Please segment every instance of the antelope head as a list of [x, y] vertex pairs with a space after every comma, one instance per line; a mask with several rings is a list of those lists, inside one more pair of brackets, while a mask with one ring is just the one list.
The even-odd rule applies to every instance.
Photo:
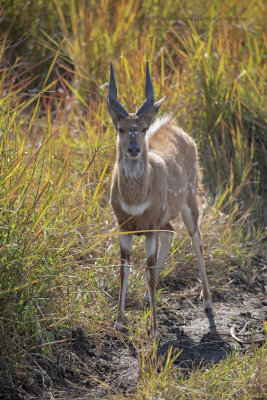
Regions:
[[146, 66], [146, 82], [145, 89], [146, 99], [136, 113], [128, 113], [118, 100], [117, 97], [117, 91], [113, 67], [111, 62], [110, 69], [110, 78], [107, 99], [107, 106], [109, 114], [111, 117], [119, 136], [119, 145], [125, 157], [129, 157], [131, 159], [135, 159], [139, 158], [146, 147], [145, 135], [150, 125], [155, 119], [159, 109], [165, 98], [165, 97], [155, 103], [154, 102], [154, 90], [149, 71], [148, 60]]

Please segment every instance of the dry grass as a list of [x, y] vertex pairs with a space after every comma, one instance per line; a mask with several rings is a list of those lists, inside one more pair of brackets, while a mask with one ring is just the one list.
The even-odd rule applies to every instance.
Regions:
[[[30, 376], [37, 363], [34, 353], [39, 352], [45, 357], [52, 357], [53, 343], [66, 338], [74, 325], [86, 326], [90, 333], [110, 328], [114, 316], [112, 307], [116, 303], [118, 284], [116, 276], [118, 262], [117, 229], [108, 204], [110, 177], [115, 157], [115, 134], [106, 110], [105, 100], [109, 61], [115, 62], [120, 101], [132, 110], [143, 102], [145, 62], [149, 58], [157, 98], [164, 94], [168, 97], [164, 109], [172, 112], [178, 123], [196, 139], [203, 169], [203, 205], [202, 230], [205, 246], [205, 258], [211, 282], [222, 281], [228, 271], [239, 266], [248, 274], [251, 260], [263, 235], [251, 223], [251, 212], [256, 218], [255, 206], [259, 200], [260, 175], [265, 169], [266, 112], [264, 108], [266, 36], [263, 29], [265, 22], [263, 2], [242, 4], [238, 1], [225, 3], [217, 2], [207, 8], [205, 4], [180, 7], [183, 21], [171, 20], [177, 13], [178, 4], [160, 2], [156, 5], [149, 1], [124, 3], [104, 1], [92, 3], [55, 0], [48, 13], [39, 15], [43, 7], [32, 5], [32, 19], [25, 4], [21, 9], [17, 1], [12, 2], [11, 8], [2, 11], [7, 33], [1, 35], [0, 60], [1, 69], [0, 88], [0, 198], [0, 258], [1, 266], [0, 277], [1, 315], [0, 320], [2, 365], [1, 384], [17, 388], [16, 381]], [[218, 373], [215, 385], [206, 386], [207, 396], [215, 396], [221, 380], [235, 364], [241, 371], [235, 373], [232, 382], [240, 389], [241, 376], [249, 364], [249, 377], [244, 382], [247, 397], [254, 396], [253, 382], [263, 382], [263, 349], [243, 358], [231, 359], [206, 371], [199, 371], [180, 387], [180, 397], [189, 398], [183, 391], [190, 386], [198, 399], [205, 393], [196, 387], [210, 379], [212, 373]], [[177, 222], [177, 235], [163, 277], [168, 276], [181, 260], [194, 266], [189, 240], [182, 226]], [[144, 253], [135, 252], [133, 258], [134, 272], [130, 279], [128, 292], [133, 304], [140, 303], [145, 284], [141, 278]], [[11, 51], [12, 33], [22, 35], [31, 30], [34, 37], [25, 40], [23, 58], [20, 53]], [[202, 14], [212, 17], [236, 15], [247, 19], [229, 22], [187, 19]], [[137, 398], [151, 398], [156, 382], [152, 380], [147, 393], [145, 377]], [[177, 388], [170, 368], [163, 372], [163, 381]], [[37, 18], [48, 23], [40, 30]], [[222, 380], [223, 389], [229, 385], [229, 379]], [[137, 311], [131, 311], [130, 318], [135, 318]], [[32, 68], [31, 61], [40, 64]]]

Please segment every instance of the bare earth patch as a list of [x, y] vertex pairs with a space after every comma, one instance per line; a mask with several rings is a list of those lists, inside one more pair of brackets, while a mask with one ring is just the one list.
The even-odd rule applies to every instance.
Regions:
[[[182, 294], [188, 290], [188, 287], [176, 289], [179, 284], [179, 278], [177, 274], [177, 285], [171, 285], [168, 276], [162, 284], [163, 289], [160, 296], [163, 304], [158, 310], [159, 331], [161, 336], [158, 347], [158, 355], [163, 355], [171, 348], [181, 352], [175, 363], [186, 375], [193, 369], [201, 365], [213, 362], [217, 363], [224, 359], [226, 355], [237, 350], [242, 353], [248, 351], [251, 347], [252, 343], [263, 344], [265, 339], [263, 320], [267, 320], [266, 275], [266, 268], [256, 270], [253, 279], [247, 278], [236, 272], [231, 276], [224, 292], [219, 294], [213, 293], [213, 315], [206, 316], [203, 310], [198, 291], [191, 297]], [[55, 349], [54, 362], [40, 357], [38, 362], [43, 371], [43, 376], [38, 372], [34, 382], [26, 382], [21, 387], [20, 393], [27, 393], [27, 396], [17, 395], [6, 388], [0, 388], [0, 399], [34, 399], [41, 395], [43, 399], [96, 399], [110, 395], [134, 393], [138, 384], [139, 372], [139, 364], [136, 350], [126, 334], [119, 334], [110, 326], [110, 334], [103, 334], [99, 336], [87, 335], [80, 329], [74, 330], [72, 334], [72, 340]]]

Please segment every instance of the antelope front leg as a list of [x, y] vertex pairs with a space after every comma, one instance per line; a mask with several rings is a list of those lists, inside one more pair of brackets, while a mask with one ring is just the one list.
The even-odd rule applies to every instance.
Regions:
[[[166, 225], [162, 227], [162, 229], [163, 230], [158, 233], [160, 241], [159, 250], [158, 250], [156, 266], [157, 266], [156, 271], [157, 281], [159, 276], [161, 267], [164, 263], [164, 262], [168, 255], [168, 253], [170, 249], [172, 240], [174, 233], [174, 229], [171, 224], [172, 223], [167, 223]], [[148, 303], [149, 302], [149, 298], [148, 289], [144, 297], [144, 302]]]
[[158, 337], [157, 323], [156, 318], [156, 307], [155, 294], [157, 282], [157, 257], [158, 237], [157, 233], [153, 233], [146, 235], [146, 245], [147, 259], [146, 280], [149, 298], [151, 313], [151, 324], [150, 328], [151, 332], [151, 337], [156, 338]]
[[[118, 307], [118, 314], [117, 319], [114, 325], [115, 329], [122, 330], [127, 324], [127, 320], [125, 316], [125, 302], [128, 278], [130, 273], [130, 254], [132, 243], [132, 234], [124, 234], [119, 236], [120, 249], [121, 253], [120, 279], [120, 289]], [[121, 230], [122, 233], [126, 231]]]

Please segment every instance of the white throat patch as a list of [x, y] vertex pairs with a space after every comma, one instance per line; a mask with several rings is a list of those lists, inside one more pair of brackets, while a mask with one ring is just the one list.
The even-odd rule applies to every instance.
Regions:
[[128, 204], [124, 202], [121, 198], [119, 198], [119, 202], [121, 207], [123, 211], [132, 216], [135, 216], [142, 215], [146, 209], [147, 210], [150, 206], [151, 204], [150, 200], [146, 200], [145, 202], [138, 204]]

